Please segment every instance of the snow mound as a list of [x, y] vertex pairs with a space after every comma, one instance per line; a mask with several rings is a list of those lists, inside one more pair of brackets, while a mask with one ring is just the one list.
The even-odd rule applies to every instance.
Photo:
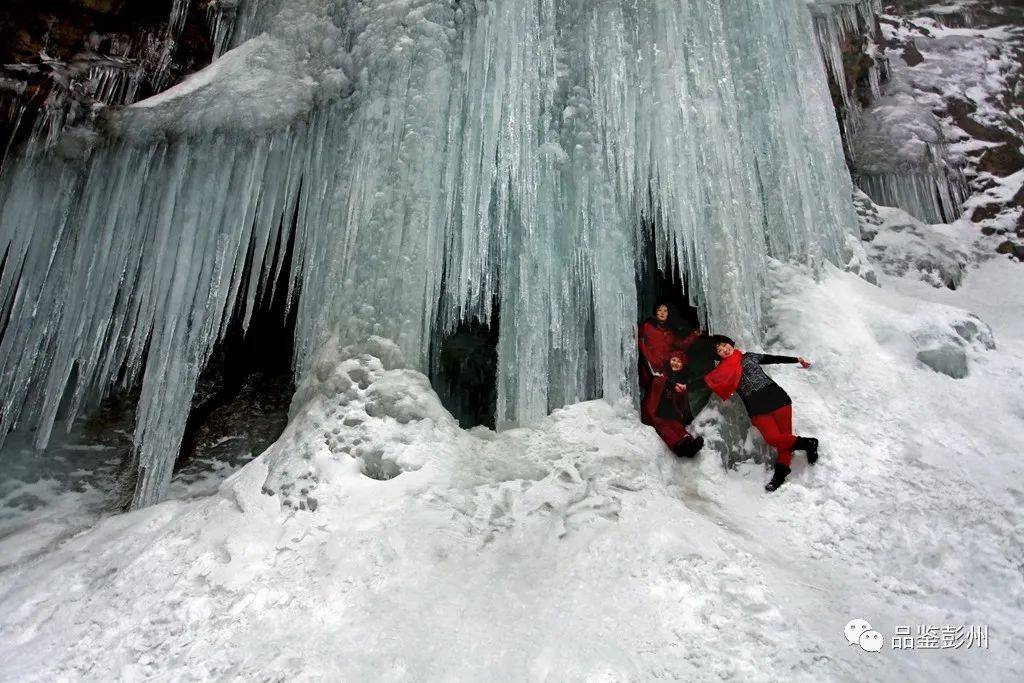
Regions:
[[315, 104], [352, 93], [354, 72], [351, 57], [344, 49], [345, 37], [333, 20], [331, 3], [320, 0], [305, 0], [283, 4], [268, 22], [267, 31], [241, 43], [178, 85], [129, 107], [112, 109], [104, 113], [109, 130], [134, 140], [156, 135], [171, 138], [225, 133], [242, 138], [292, 126], [299, 117], [308, 117]]
[[267, 35], [261, 35], [232, 50], [203, 70], [164, 92], [127, 108], [110, 110], [106, 115], [109, 128], [121, 135], [136, 138], [159, 133], [171, 136], [228, 131], [242, 135], [285, 126], [298, 116], [309, 111], [313, 106], [315, 82], [304, 71], [289, 50]]
[[459, 423], [444, 409], [424, 374], [403, 368], [402, 353], [393, 342], [372, 336], [365, 343], [340, 347], [334, 339], [319, 353], [309, 378], [300, 385], [293, 403], [290, 424], [281, 438], [264, 455], [270, 471], [262, 492], [280, 495], [283, 506], [316, 510], [320, 501], [315, 491], [323, 479], [361, 475], [380, 480], [392, 479], [401, 473], [420, 469], [429, 459], [443, 453], [459, 440]]
[[854, 197], [860, 222], [861, 237], [869, 257], [883, 273], [893, 276], [913, 275], [934, 286], [955, 289], [961, 285], [971, 259], [971, 252], [963, 246], [971, 232], [963, 223], [926, 225], [901, 209], [876, 205], [866, 194], [858, 191]]

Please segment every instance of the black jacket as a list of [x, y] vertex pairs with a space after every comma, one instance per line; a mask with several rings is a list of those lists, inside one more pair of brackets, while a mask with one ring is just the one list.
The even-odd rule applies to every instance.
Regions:
[[742, 360], [742, 372], [737, 391], [749, 415], [753, 416], [765, 414], [792, 403], [791, 399], [787, 393], [764, 372], [761, 366], [768, 364], [791, 364], [800, 362], [796, 357], [744, 352]]

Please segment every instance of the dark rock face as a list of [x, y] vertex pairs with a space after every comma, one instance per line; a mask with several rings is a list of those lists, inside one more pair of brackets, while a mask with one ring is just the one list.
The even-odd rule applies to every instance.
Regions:
[[1008, 177], [1024, 168], [1024, 155], [1020, 154], [1020, 144], [1006, 144], [998, 147], [990, 148], [983, 153], [977, 163], [977, 170], [999, 177]]
[[124, 105], [146, 98], [180, 81], [184, 76], [209, 63], [213, 51], [204, 16], [207, 0], [6, 0], [0, 8], [0, 163], [7, 152], [30, 142], [46, 145], [65, 128], [87, 121], [95, 112], [97, 105]]
[[200, 411], [192, 413], [192, 430], [186, 436], [171, 485], [171, 496], [180, 493], [205, 493], [196, 489], [197, 485], [207, 482], [212, 486], [219, 484], [225, 474], [239, 468], [264, 451], [282, 434], [288, 422], [288, 410], [295, 387], [290, 373], [258, 371], [242, 380], [240, 385], [232, 392], [219, 392], [208, 399]]
[[[936, 156], [936, 168], [946, 167], [950, 185], [960, 188], [958, 200], [965, 198], [965, 213], [986, 237], [1024, 230], [1024, 187], [1018, 187], [1014, 175], [1024, 169], [1024, 122], [1020, 115], [1024, 94], [1024, 4], [1013, 0], [975, 0], [958, 4], [933, 0], [889, 0], [879, 18], [882, 44], [891, 80], [882, 84], [880, 104], [888, 107], [875, 121], [897, 120], [897, 108], [907, 108], [906, 121], [932, 122], [937, 138], [929, 141]], [[858, 60], [843, 58], [850, 79], [856, 77]], [[896, 128], [890, 147], [894, 149], [908, 140]], [[859, 176], [857, 158], [850, 167]], [[998, 35], [987, 30], [1000, 28]]]
[[924, 57], [914, 43], [909, 43], [904, 46], [902, 56], [905, 63], [909, 66], [913, 67], [920, 64], [924, 61]]
[[1010, 240], [1003, 240], [996, 249], [997, 253], [1009, 255], [1021, 261], [1024, 261], [1024, 244], [1017, 244]]

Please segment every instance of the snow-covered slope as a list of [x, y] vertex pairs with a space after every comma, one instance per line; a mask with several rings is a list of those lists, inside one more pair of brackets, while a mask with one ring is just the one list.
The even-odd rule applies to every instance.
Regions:
[[[0, 574], [0, 680], [102, 679], [431, 680], [1017, 680], [1024, 677], [1021, 572], [1024, 488], [1017, 444], [1024, 422], [1024, 306], [1004, 294], [1024, 287], [1024, 269], [999, 259], [979, 267], [956, 292], [882, 275], [884, 290], [833, 269], [819, 283], [793, 265], [771, 267], [772, 351], [797, 351], [817, 362], [811, 371], [782, 367], [771, 372], [795, 397], [797, 431], [822, 438], [822, 461], [811, 471], [798, 454], [792, 480], [775, 495], [762, 493], [763, 469], [751, 461], [723, 470], [721, 431], [737, 427], [713, 405], [697, 422], [709, 445], [695, 462], [675, 460], [628, 404], [582, 403], [558, 411], [529, 429], [462, 431], [441, 406], [422, 374], [406, 369], [396, 346], [379, 339], [344, 349], [328, 344], [297, 395], [292, 423], [279, 442], [205, 499], [169, 502], [114, 518]], [[887, 641], [897, 625], [988, 625], [990, 649], [894, 652]], [[968, 375], [956, 380], [921, 364], [920, 352], [948, 346], [961, 351]], [[859, 616], [888, 637], [881, 654], [848, 646], [842, 628]], [[989, 328], [968, 310], [993, 324], [996, 350], [989, 349]], [[751, 435], [748, 450], [763, 449]]]

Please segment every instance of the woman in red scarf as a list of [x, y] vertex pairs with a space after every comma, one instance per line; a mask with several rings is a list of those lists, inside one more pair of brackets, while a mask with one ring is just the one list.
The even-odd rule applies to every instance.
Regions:
[[743, 352], [737, 349], [733, 340], [722, 335], [716, 335], [710, 338], [715, 346], [716, 354], [720, 360], [716, 368], [706, 375], [703, 380], [709, 388], [723, 400], [729, 400], [736, 392], [740, 395], [753, 425], [757, 428], [768, 444], [776, 449], [778, 454], [772, 479], [764, 486], [768, 492], [774, 491], [782, 485], [789, 473], [793, 450], [805, 450], [809, 464], [816, 464], [818, 443], [816, 438], [796, 436], [792, 433], [792, 402], [788, 394], [763, 371], [761, 365], [777, 363], [798, 363], [806, 370], [811, 364], [803, 358]]

